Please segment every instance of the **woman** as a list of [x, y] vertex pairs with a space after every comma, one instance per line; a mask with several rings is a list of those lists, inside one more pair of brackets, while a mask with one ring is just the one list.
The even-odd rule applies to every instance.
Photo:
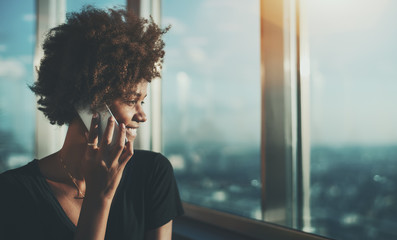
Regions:
[[[147, 92], [148, 83], [154, 78], [159, 76], [164, 54], [162, 36], [168, 29], [161, 29], [153, 22], [136, 17], [133, 13], [118, 9], [101, 10], [88, 6], [78, 13], [68, 14], [67, 22], [50, 31], [43, 46], [44, 54], [38, 73], [38, 80], [31, 88], [38, 97], [39, 108], [52, 124], [69, 125], [63, 147], [59, 151], [39, 160], [34, 160], [23, 167], [0, 174], [0, 187], [2, 194], [0, 198], [0, 239], [171, 239], [172, 220], [183, 212], [171, 165], [165, 157], [155, 152], [133, 150], [133, 144], [139, 124], [146, 121], [146, 116], [142, 108]], [[106, 111], [107, 105], [115, 117], [109, 117], [100, 142], [97, 135], [101, 133], [99, 113]], [[87, 107], [91, 110], [92, 120], [88, 130], [77, 111]], [[120, 130], [114, 133], [114, 127]]]

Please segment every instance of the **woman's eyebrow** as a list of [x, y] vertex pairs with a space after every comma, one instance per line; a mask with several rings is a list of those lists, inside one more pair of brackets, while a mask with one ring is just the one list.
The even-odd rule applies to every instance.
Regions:
[[[143, 95], [141, 93], [133, 92], [131, 95], [138, 97], [141, 97]], [[147, 96], [147, 94], [145, 94], [144, 98], [148, 97]]]

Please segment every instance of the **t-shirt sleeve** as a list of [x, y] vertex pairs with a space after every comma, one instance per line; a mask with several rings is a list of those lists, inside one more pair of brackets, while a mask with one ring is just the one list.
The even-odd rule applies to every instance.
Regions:
[[172, 166], [168, 159], [159, 153], [155, 158], [153, 165], [152, 171], [149, 178], [147, 192], [148, 196], [147, 213], [147, 230], [155, 229], [167, 223], [174, 218], [183, 214], [183, 210]]

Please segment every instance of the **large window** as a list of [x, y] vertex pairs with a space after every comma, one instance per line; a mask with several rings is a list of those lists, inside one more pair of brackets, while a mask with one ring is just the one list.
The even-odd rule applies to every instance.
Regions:
[[397, 184], [396, 172], [397, 146], [397, 113], [394, 109], [397, 70], [396, 49], [397, 31], [394, 25], [397, 19], [397, 4], [393, 1], [346, 0], [342, 1], [294, 0], [229, 1], [215, 0], [190, 1], [162, 0], [162, 25], [172, 24], [172, 28], [166, 39], [166, 57], [163, 75], [163, 150], [174, 166], [182, 198], [186, 203], [240, 216], [270, 222], [336, 239], [393, 239], [397, 237], [392, 228], [396, 224]]

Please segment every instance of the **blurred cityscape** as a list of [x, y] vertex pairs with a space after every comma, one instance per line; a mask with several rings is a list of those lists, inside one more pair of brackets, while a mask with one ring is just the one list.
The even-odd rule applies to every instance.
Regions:
[[311, 203], [312, 225], [317, 233], [337, 239], [356, 240], [370, 239], [383, 240], [397, 239], [397, 234], [394, 229], [397, 224], [397, 146], [365, 146], [360, 147], [345, 147], [341, 148], [319, 147], [312, 148], [311, 163]]
[[[313, 233], [337, 239], [356, 240], [372, 239], [381, 240], [397, 239], [397, 233], [393, 230], [397, 223], [397, 163], [397, 146], [361, 147], [349, 147], [337, 148], [321, 146], [312, 147], [311, 156], [311, 187], [310, 191], [311, 207], [311, 226]], [[261, 216], [260, 201], [260, 162], [259, 147], [241, 146], [237, 149], [233, 149], [217, 144], [198, 145], [195, 149], [188, 149], [183, 145], [165, 146], [165, 153], [173, 163], [182, 199], [187, 202], [259, 220]]]

